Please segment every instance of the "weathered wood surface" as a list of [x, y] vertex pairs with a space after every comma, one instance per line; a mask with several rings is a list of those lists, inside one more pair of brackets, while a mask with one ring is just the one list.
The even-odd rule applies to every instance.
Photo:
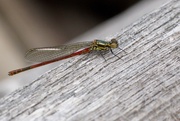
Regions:
[[86, 121], [92, 120], [123, 121], [138, 120], [145, 121], [152, 120], [159, 121], [161, 120], [180, 121], [180, 0], [174, 0], [157, 10], [143, 17], [114, 36], [121, 43], [120, 47], [124, 49], [128, 53], [126, 54], [117, 49], [113, 51], [122, 58], [119, 59], [110, 53], [105, 54], [106, 61], [97, 55], [89, 55], [87, 60], [85, 55], [82, 62], [82, 56], [77, 57], [67, 60], [62, 61], [58, 67], [40, 77], [32, 83], [25, 87], [14, 92], [0, 100], [0, 120], [2, 121], [13, 120], [42, 121], [46, 120], [55, 121]]

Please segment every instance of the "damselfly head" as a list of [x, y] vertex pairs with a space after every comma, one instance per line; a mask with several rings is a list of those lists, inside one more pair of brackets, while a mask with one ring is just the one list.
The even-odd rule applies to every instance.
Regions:
[[111, 39], [111, 40], [110, 44], [111, 48], [117, 48], [118, 47], [118, 43], [116, 39]]

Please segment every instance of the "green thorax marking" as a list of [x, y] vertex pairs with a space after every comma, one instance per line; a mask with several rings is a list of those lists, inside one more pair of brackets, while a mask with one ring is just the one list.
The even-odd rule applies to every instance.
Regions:
[[98, 51], [101, 50], [99, 51], [104, 50], [109, 50], [111, 48], [117, 48], [118, 47], [118, 43], [117, 40], [113, 39], [109, 42], [101, 40], [94, 40], [91, 47], [92, 50], [96, 50]]

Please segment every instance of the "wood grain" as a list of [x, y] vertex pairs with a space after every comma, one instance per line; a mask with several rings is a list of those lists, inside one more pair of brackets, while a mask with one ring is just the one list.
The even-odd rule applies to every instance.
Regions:
[[13, 120], [42, 121], [46, 120], [55, 121], [88, 121], [93, 120], [106, 121], [159, 121], [163, 120], [172, 121], [180, 121], [180, 0], [173, 0], [157, 10], [144, 16], [114, 36], [120, 43], [120, 48], [124, 49], [127, 53], [127, 54], [118, 49], [113, 51], [122, 59], [119, 59], [110, 53], [104, 55], [107, 61], [95, 54], [92, 54], [88, 56], [81, 56], [62, 61], [58, 67], [41, 76], [36, 80], [30, 84], [14, 92], [0, 100], [0, 120], [2, 121]]

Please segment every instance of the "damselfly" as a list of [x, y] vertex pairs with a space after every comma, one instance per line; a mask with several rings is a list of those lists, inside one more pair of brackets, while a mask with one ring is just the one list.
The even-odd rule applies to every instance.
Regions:
[[92, 52], [93, 51], [105, 51], [110, 50], [113, 54], [112, 49], [112, 48], [116, 48], [118, 47], [118, 43], [116, 39], [110, 39], [112, 40], [108, 42], [101, 40], [96, 40], [89, 42], [79, 42], [67, 45], [62, 45], [54, 47], [50, 47], [36, 48], [31, 49], [28, 51], [27, 52], [25, 56], [26, 59], [35, 62], [40, 62], [42, 63], [35, 64], [27, 67], [14, 70], [9, 72], [8, 75], [11, 76], [27, 70], [28, 70], [41, 66], [55, 62], [61, 60], [65, 59], [79, 55], [80, 55]]

